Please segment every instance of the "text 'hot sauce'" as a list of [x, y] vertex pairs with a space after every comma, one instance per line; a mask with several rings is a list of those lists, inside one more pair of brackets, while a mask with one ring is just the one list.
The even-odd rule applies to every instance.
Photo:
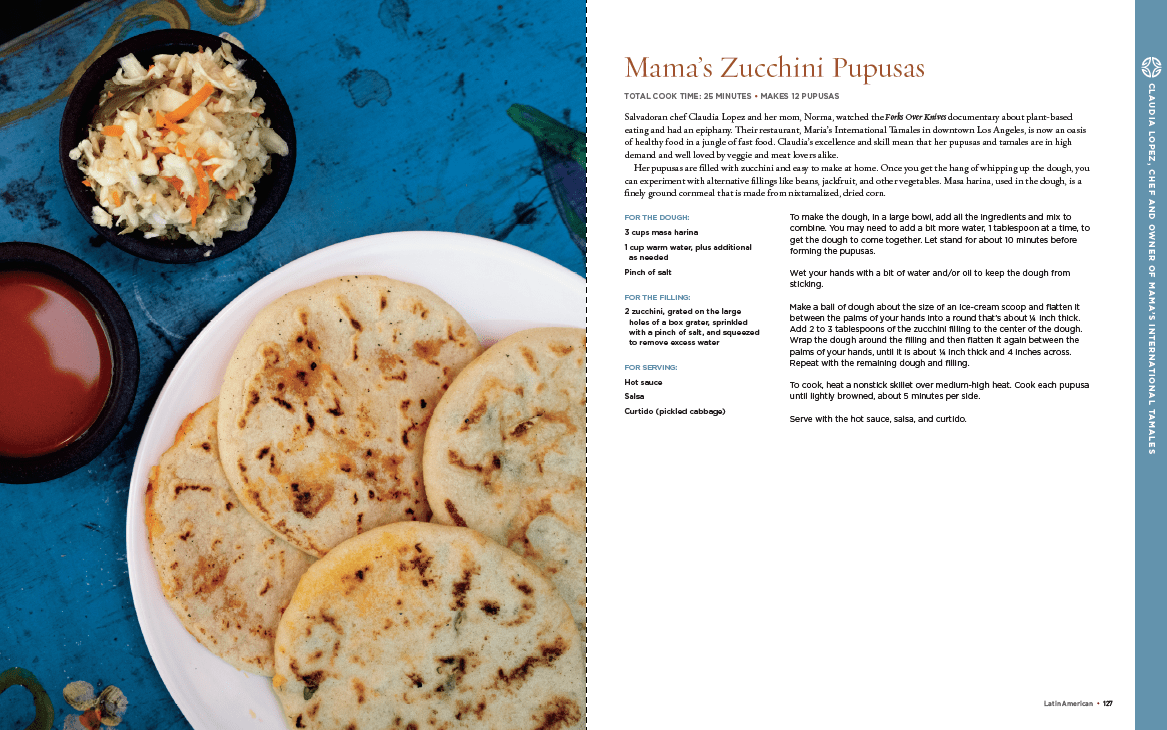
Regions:
[[4, 271], [0, 273], [0, 339], [5, 357], [5, 367], [0, 368], [0, 455], [15, 457], [37, 456], [57, 450], [82, 435], [97, 418], [109, 394], [112, 372], [111, 346], [93, 306], [75, 288], [47, 274], [27, 271]]

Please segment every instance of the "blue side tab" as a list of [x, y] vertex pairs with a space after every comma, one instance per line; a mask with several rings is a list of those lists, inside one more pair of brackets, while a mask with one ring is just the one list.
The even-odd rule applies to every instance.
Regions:
[[1167, 484], [1162, 453], [1167, 444], [1158, 444], [1157, 349], [1157, 231], [1156, 204], [1160, 163], [1167, 172], [1167, 160], [1157, 163], [1159, 128], [1157, 110], [1158, 89], [1167, 90], [1167, 74], [1162, 71], [1167, 58], [1167, 47], [1163, 43], [1167, 6], [1162, 0], [1136, 0], [1134, 73], [1136, 77], [1135, 94], [1135, 312], [1135, 392], [1134, 396], [1135, 440], [1136, 511], [1136, 725], [1139, 730], [1167, 727], [1167, 615]]

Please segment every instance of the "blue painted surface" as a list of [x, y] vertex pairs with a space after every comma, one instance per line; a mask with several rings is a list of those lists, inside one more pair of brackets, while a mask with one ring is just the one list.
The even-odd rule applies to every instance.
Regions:
[[[242, 290], [281, 265], [332, 243], [384, 231], [445, 230], [503, 239], [584, 274], [585, 259], [556, 212], [534, 141], [506, 117], [511, 103], [529, 104], [580, 130], [585, 130], [584, 2], [425, 3], [393, 0], [338, 3], [272, 2], [259, 17], [241, 25], [219, 26], [191, 0], [183, 3], [195, 30], [233, 33], [273, 74], [293, 109], [300, 153], [292, 188], [280, 212], [265, 231], [240, 250], [219, 259], [184, 267], [142, 261], [96, 239], [65, 193], [57, 160], [56, 138], [63, 102], [0, 129], [0, 241], [23, 240], [56, 246], [84, 258], [113, 284], [131, 312], [142, 348], [138, 398], [128, 422], [113, 444], [89, 465], [64, 478], [38, 485], [0, 487], [0, 530], [8, 549], [0, 568], [0, 670], [16, 665], [32, 670], [54, 700], [58, 727], [72, 711], [60, 690], [74, 679], [121, 687], [131, 702], [122, 728], [188, 728], [154, 669], [137, 623], [126, 571], [124, 522], [130, 472], [143, 425], [172, 366], [209, 319]], [[91, 50], [129, 2], [99, 1], [82, 8], [68, 25], [0, 59], [0, 115], [47, 96]], [[33, 718], [31, 698], [19, 687], [0, 695], [0, 730], [25, 727]], [[165, 26], [156, 23], [137, 27], [133, 33]]]

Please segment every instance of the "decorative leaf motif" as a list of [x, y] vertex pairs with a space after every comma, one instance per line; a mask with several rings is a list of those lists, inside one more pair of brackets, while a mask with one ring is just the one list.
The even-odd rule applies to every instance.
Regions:
[[573, 240], [583, 253], [587, 252], [586, 229], [586, 135], [554, 119], [530, 106], [515, 104], [508, 109], [508, 116], [522, 128], [533, 136], [543, 165], [543, 172], [555, 205]]

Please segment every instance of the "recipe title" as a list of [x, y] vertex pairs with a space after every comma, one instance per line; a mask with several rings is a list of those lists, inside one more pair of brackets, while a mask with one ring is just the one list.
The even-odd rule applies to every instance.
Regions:
[[[800, 57], [795, 57], [792, 63], [784, 61], [784, 56], [780, 55], [776, 62], [752, 62], [736, 57], [724, 56], [717, 62], [705, 62], [701, 56], [695, 63], [652, 63], [648, 57], [641, 57], [638, 61], [626, 56], [626, 78], [708, 78], [716, 76], [723, 78], [824, 78], [823, 58], [819, 58], [817, 63], [799, 63]], [[924, 64], [852, 63], [841, 57], [834, 57], [833, 62], [833, 77], [861, 78], [866, 86], [873, 78], [915, 78], [925, 76]]]

